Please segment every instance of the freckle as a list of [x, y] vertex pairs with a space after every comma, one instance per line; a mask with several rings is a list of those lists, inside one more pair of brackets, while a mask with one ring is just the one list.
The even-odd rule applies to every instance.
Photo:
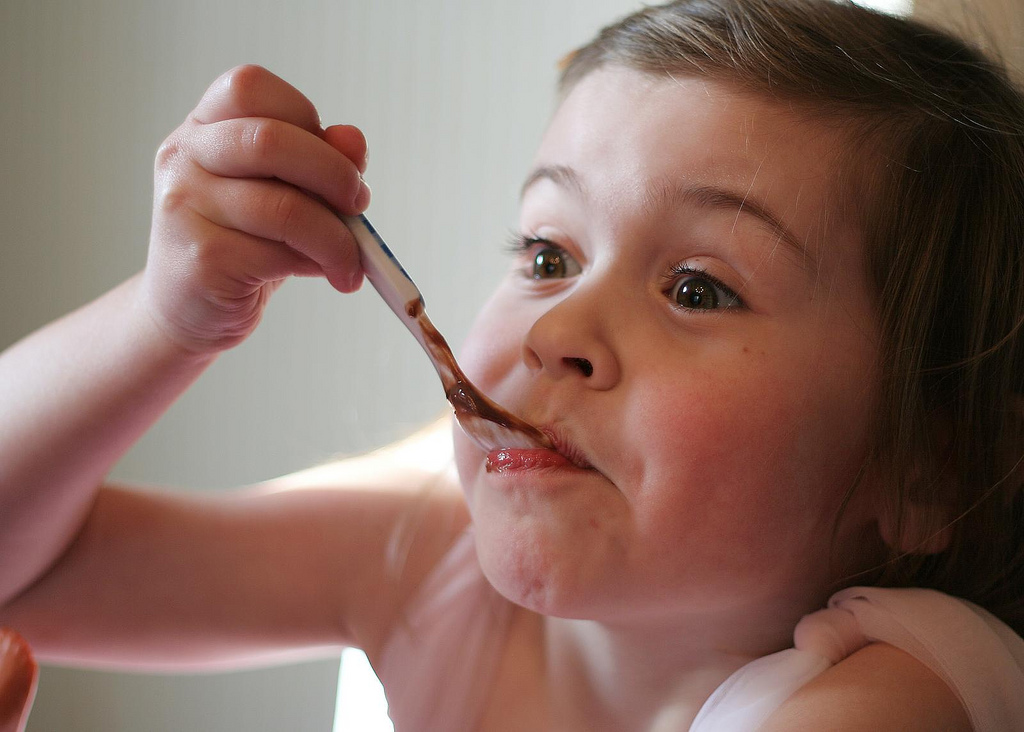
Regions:
[[742, 348], [743, 353], [749, 353], [749, 348], [745, 346]]

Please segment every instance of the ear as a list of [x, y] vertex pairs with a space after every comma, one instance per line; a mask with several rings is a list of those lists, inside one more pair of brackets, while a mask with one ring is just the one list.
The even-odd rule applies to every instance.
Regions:
[[937, 504], [927, 505], [907, 499], [900, 511], [884, 509], [879, 512], [879, 532], [886, 545], [899, 554], [937, 554], [948, 548], [952, 537], [951, 517], [945, 507]]
[[954, 439], [954, 416], [946, 410], [939, 410], [930, 417], [928, 447], [911, 462], [901, 493], [881, 500], [878, 514], [879, 532], [885, 544], [898, 554], [921, 555], [938, 554], [949, 547], [953, 534], [953, 498], [956, 494], [957, 472], [953, 455]]

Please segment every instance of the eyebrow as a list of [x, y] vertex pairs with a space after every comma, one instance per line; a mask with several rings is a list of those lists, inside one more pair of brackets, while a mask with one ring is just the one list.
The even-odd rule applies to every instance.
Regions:
[[[814, 262], [807, 249], [782, 223], [781, 218], [775, 214], [762, 202], [748, 192], [743, 194], [715, 185], [689, 186], [685, 184], [663, 184], [648, 192], [647, 199], [656, 205], [666, 208], [687, 203], [695, 204], [703, 208], [733, 210], [739, 214], [747, 214], [755, 219], [802, 258]], [[564, 188], [571, 190], [585, 199], [588, 195], [582, 180], [573, 168], [562, 165], [546, 165], [535, 168], [527, 177], [520, 191], [520, 198], [537, 181], [547, 179]]]

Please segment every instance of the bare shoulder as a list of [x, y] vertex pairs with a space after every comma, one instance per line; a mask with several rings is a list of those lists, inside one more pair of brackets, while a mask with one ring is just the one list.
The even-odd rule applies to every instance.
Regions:
[[970, 732], [972, 728], [962, 704], [948, 685], [926, 666], [905, 652], [885, 643], [873, 643], [860, 650], [814, 679], [788, 699], [766, 723], [762, 732], [808, 732], [826, 729], [836, 732], [870, 731], [874, 732]]
[[454, 463], [450, 419], [440, 419], [404, 439], [370, 453], [335, 459], [323, 464], [260, 483], [253, 489], [265, 493], [318, 489], [358, 489], [421, 494], [425, 482], [430, 482], [431, 487], [441, 489], [441, 495], [457, 492], [457, 480], [452, 470]]

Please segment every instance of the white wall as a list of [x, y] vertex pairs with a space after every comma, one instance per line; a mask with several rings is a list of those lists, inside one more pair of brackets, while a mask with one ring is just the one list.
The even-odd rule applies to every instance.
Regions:
[[1016, 75], [1019, 82], [1024, 82], [1024, 3], [1019, 0], [915, 0], [914, 14], [925, 20], [938, 23], [975, 42], [983, 48], [996, 51]]
[[[219, 73], [243, 61], [263, 64], [300, 88], [318, 105], [323, 121], [361, 124], [370, 141], [371, 216], [422, 287], [432, 318], [457, 345], [502, 265], [499, 251], [514, 220], [517, 189], [551, 107], [555, 61], [606, 22], [640, 5], [636, 0], [293, 0], [287, 2], [216, 0], [1, 0], [0, 16], [0, 348], [111, 287], [144, 266], [154, 151]], [[319, 281], [292, 281], [276, 294], [263, 324], [250, 341], [222, 358], [115, 469], [117, 479], [203, 490], [241, 485], [299, 469], [340, 452], [358, 452], [409, 432], [444, 409], [441, 390], [426, 360], [370, 290], [344, 298]], [[29, 729], [36, 732], [207, 730], [330, 730], [338, 663], [328, 660], [284, 669], [199, 677], [144, 677], [45, 668]]]

